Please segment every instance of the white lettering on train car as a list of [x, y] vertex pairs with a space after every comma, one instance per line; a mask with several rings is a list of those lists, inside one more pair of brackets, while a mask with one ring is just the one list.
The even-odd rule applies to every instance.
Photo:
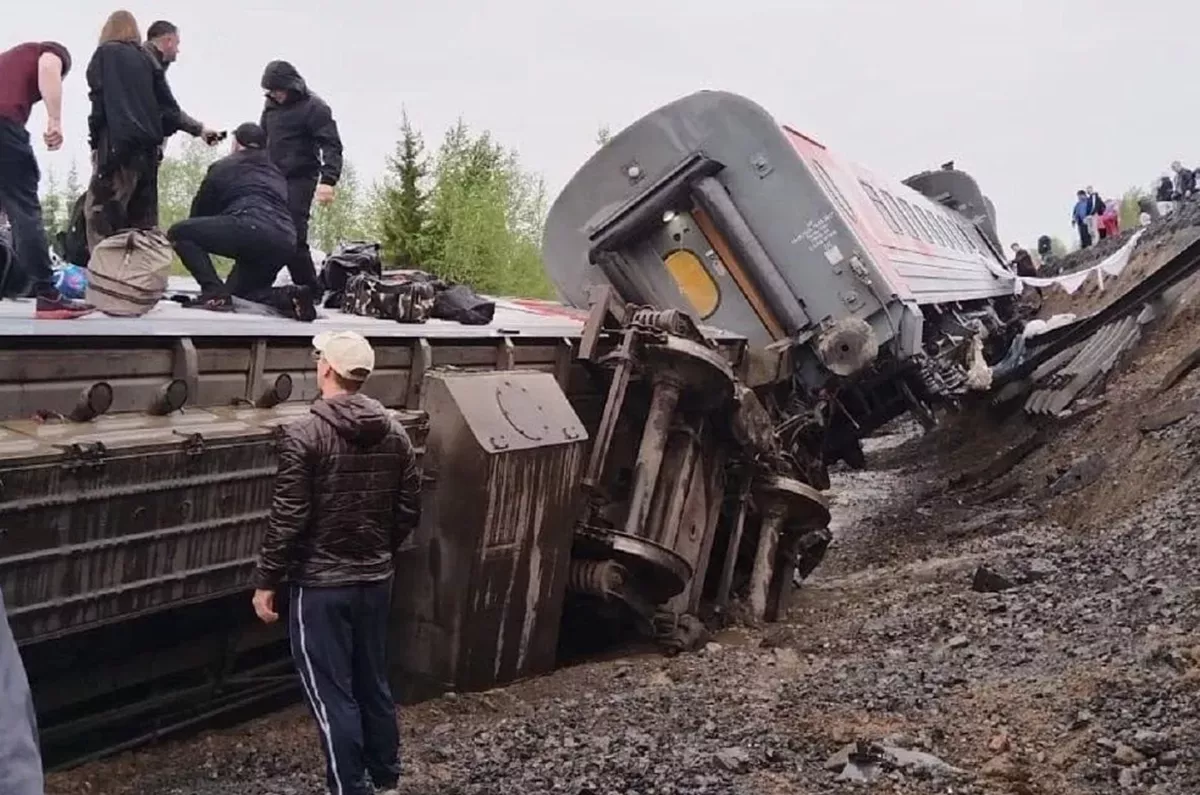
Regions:
[[835, 215], [832, 211], [818, 218], [809, 220], [805, 225], [804, 230], [791, 241], [793, 245], [803, 241], [807, 243], [809, 251], [813, 252], [827, 248], [836, 236], [837, 232], [832, 223]]

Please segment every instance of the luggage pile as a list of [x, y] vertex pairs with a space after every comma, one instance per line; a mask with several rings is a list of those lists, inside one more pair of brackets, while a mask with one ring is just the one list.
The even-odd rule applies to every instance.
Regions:
[[320, 276], [321, 286], [326, 296], [324, 304], [325, 309], [337, 309], [345, 313], [406, 323], [423, 323], [432, 318], [454, 321], [466, 325], [487, 325], [494, 317], [495, 303], [480, 296], [467, 286], [445, 281], [423, 271], [413, 270], [383, 272], [379, 243], [357, 241], [341, 244], [325, 259]]

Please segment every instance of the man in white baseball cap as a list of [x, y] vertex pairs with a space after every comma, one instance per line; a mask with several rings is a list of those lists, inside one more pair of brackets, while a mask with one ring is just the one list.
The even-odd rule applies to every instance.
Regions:
[[328, 791], [342, 795], [395, 794], [400, 771], [396, 707], [390, 691], [386, 654], [395, 552], [419, 522], [421, 480], [414, 449], [404, 428], [380, 403], [360, 392], [375, 367], [375, 354], [369, 342], [354, 331], [324, 332], [313, 339], [320, 395], [307, 416], [283, 426], [272, 509], [255, 576], [254, 610], [264, 623], [276, 622], [275, 595], [286, 579], [290, 587], [288, 628], [293, 658], [323, 743]]
[[[323, 362], [343, 379], [360, 384], [366, 380], [374, 370], [375, 358], [373, 349], [368, 341], [358, 333], [350, 331], [324, 332], [313, 338], [313, 347], [319, 362]], [[320, 363], [318, 369], [318, 382], [322, 381]]]

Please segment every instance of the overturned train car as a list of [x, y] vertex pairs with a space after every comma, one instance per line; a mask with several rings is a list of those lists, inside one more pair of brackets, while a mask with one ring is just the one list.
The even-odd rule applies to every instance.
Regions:
[[932, 406], [962, 396], [979, 340], [1003, 338], [1013, 284], [979, 227], [943, 204], [852, 165], [739, 96], [704, 91], [659, 109], [622, 132], [585, 164], [551, 208], [543, 247], [548, 270], [567, 305], [501, 300], [491, 325], [470, 327], [437, 320], [414, 326], [336, 314], [308, 325], [259, 316], [205, 316], [167, 301], [137, 321], [94, 316], [70, 324], [34, 321], [27, 302], [0, 301], [0, 585], [33, 682], [45, 743], [69, 756], [100, 727], [127, 726], [116, 738], [128, 743], [294, 690], [282, 629], [255, 623], [246, 591], [269, 511], [277, 428], [305, 411], [315, 396], [309, 339], [324, 328], [355, 328], [376, 345], [378, 368], [365, 390], [396, 411], [421, 449], [425, 486], [423, 522], [397, 557], [391, 655], [396, 693], [407, 701], [442, 691], [480, 689], [548, 671], [568, 648], [638, 634], [679, 649], [699, 641], [708, 618], [742, 608], [751, 619], [774, 619], [785, 607], [794, 574], [811, 572], [829, 544], [826, 466], [839, 459], [858, 464], [860, 437], [910, 408], [928, 419]]

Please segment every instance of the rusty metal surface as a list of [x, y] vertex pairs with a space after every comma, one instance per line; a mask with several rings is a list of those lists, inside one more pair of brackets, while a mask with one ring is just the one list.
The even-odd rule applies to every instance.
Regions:
[[[143, 338], [96, 338], [85, 342], [42, 337], [7, 341], [0, 348], [0, 422], [30, 418], [39, 412], [69, 416], [76, 410], [84, 392], [99, 382], [111, 386], [112, 398], [105, 416], [148, 411], [158, 391], [175, 378], [186, 382], [188, 392], [185, 410], [253, 404], [283, 375], [292, 382], [286, 403], [304, 404], [318, 396], [309, 338]], [[372, 340], [376, 351], [376, 369], [364, 392], [393, 408], [417, 408], [423, 374], [435, 369], [495, 370], [505, 366], [555, 373], [562, 365], [564, 338], [498, 338], [459, 341], [389, 338]]]
[[426, 485], [424, 521], [398, 556], [391, 652], [399, 691], [479, 688], [550, 670], [554, 664], [562, 604], [570, 569], [571, 531], [578, 506], [579, 484], [586, 453], [587, 432], [550, 374], [515, 371], [506, 373], [436, 373], [429, 375], [424, 402], [430, 424], [425, 467], [433, 482]]
[[[137, 416], [103, 417], [91, 423], [11, 422], [0, 425], [0, 578], [15, 636], [23, 643], [43, 640], [156, 611], [246, 589], [268, 516], [275, 467], [274, 427], [308, 411], [305, 405], [289, 405], [271, 409], [212, 409], [167, 417]], [[420, 442], [424, 416], [409, 411], [402, 418]]]

